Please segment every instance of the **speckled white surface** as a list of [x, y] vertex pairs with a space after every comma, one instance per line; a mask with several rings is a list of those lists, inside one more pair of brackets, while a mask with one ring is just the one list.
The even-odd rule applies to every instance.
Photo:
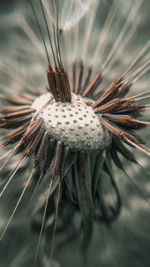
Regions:
[[[108, 145], [111, 138], [108, 132], [102, 126], [99, 119], [99, 115], [95, 114], [93, 109], [85, 103], [85, 99], [83, 97], [72, 94], [72, 103], [57, 102], [53, 99], [51, 94], [47, 93], [39, 97], [33, 102], [32, 107], [36, 109], [39, 114], [38, 117], [41, 117], [43, 119], [45, 126], [49, 131], [51, 136], [55, 139], [62, 140], [64, 144], [69, 146], [71, 148], [88, 150], [89, 149], [93, 150], [98, 149], [102, 149]], [[50, 100], [50, 101], [46, 107], [46, 103]]]

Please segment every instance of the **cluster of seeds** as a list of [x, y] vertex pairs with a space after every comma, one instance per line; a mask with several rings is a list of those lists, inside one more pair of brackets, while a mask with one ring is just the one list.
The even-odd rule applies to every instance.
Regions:
[[[113, 57], [116, 52], [118, 56], [134, 33], [135, 20], [142, 1], [138, 0], [129, 13], [113, 46], [101, 63], [101, 57], [105, 51], [103, 44], [106, 42], [105, 38], [111, 30], [111, 26], [118, 10], [117, 1], [113, 1], [102, 32], [92, 54], [93, 59], [89, 63], [85, 61], [85, 56], [89, 49], [86, 44], [91, 43], [94, 18], [96, 14], [98, 5], [88, 18], [89, 23], [85, 32], [85, 40], [77, 58], [73, 57], [71, 63], [66, 65], [62, 56], [69, 54], [68, 47], [75, 51], [77, 47], [68, 46], [65, 54], [60, 43], [60, 34], [65, 36], [63, 27], [59, 28], [60, 17], [59, 13], [62, 1], [50, 1], [55, 8], [56, 18], [54, 25], [49, 26], [49, 16], [47, 12], [46, 0], [35, 1], [37, 5], [35, 9], [33, 1], [29, 0], [41, 37], [47, 59], [47, 84], [45, 84], [47, 90], [46, 94], [33, 93], [17, 95], [10, 95], [5, 98], [7, 105], [0, 110], [0, 127], [3, 131], [0, 138], [1, 142], [0, 147], [4, 148], [12, 144], [14, 146], [0, 158], [4, 162], [0, 169], [4, 168], [11, 158], [20, 153], [20, 160], [11, 172], [0, 193], [1, 197], [24, 163], [28, 158], [32, 157], [32, 168], [29, 176], [23, 185], [22, 191], [10, 218], [0, 237], [2, 239], [27, 189], [33, 185], [34, 189], [33, 194], [37, 193], [37, 202], [33, 197], [34, 206], [41, 201], [37, 212], [43, 211], [41, 228], [39, 237], [38, 248], [44, 231], [45, 233], [46, 254], [49, 258], [49, 250], [47, 254], [47, 244], [52, 249], [54, 235], [57, 229], [57, 216], [59, 220], [59, 228], [63, 231], [69, 229], [69, 225], [74, 225], [74, 218], [77, 213], [81, 217], [80, 232], [83, 236], [82, 245], [82, 250], [86, 250], [91, 240], [95, 221], [103, 222], [109, 226], [120, 215], [121, 205], [121, 196], [116, 182], [112, 173], [111, 162], [126, 174], [121, 160], [121, 156], [140, 167], [131, 149], [137, 149], [150, 156], [150, 150], [136, 132], [141, 129], [150, 126], [150, 122], [145, 121], [140, 118], [150, 107], [144, 101], [150, 97], [149, 92], [142, 92], [131, 97], [127, 95], [134, 83], [148, 71], [150, 61], [149, 57], [150, 41], [146, 44], [125, 70], [115, 71], [116, 76], [111, 80], [111, 85], [107, 84], [109, 72], [113, 73], [117, 62]], [[38, 1], [45, 26], [48, 42], [39, 21]], [[24, 30], [31, 38], [34, 44], [35, 36], [24, 20], [25, 26]], [[75, 38], [80, 31], [80, 27], [73, 33]], [[96, 1], [89, 0], [88, 9]], [[10, 71], [11, 76], [15, 78], [14, 73]], [[99, 61], [98, 65], [92, 62]], [[103, 87], [103, 81], [107, 81]], [[76, 40], [80, 41], [79, 35]], [[69, 43], [67, 39], [64, 43]], [[79, 6], [81, 11], [81, 2]]]

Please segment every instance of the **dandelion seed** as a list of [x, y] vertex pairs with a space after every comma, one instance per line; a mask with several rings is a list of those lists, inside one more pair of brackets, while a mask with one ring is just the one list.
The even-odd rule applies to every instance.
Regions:
[[[133, 3], [127, 4], [127, 10], [125, 18], [121, 22], [121, 27], [111, 48], [107, 38], [111, 28], [116, 29], [115, 17], [117, 8], [121, 8], [123, 1], [112, 1], [104, 23], [104, 28], [99, 34], [97, 42], [91, 39], [94, 23], [97, 23], [98, 6], [102, 4], [101, 1], [56, 1], [40, 0], [36, 3], [30, 0], [30, 5], [39, 35], [40, 41], [28, 24], [23, 18], [18, 18], [19, 25], [40, 52], [41, 58], [47, 65], [47, 70], [43, 79], [47, 78], [45, 85], [47, 92], [37, 92], [33, 85], [28, 84], [28, 80], [21, 78], [19, 72], [6, 65], [1, 71], [18, 80], [28, 88], [28, 92], [17, 95], [8, 94], [5, 98], [7, 106], [1, 109], [0, 128], [6, 133], [1, 138], [1, 149], [10, 145], [14, 146], [0, 158], [2, 162], [1, 169], [5, 167], [14, 156], [18, 154], [23, 155], [12, 171], [6, 183], [1, 186], [0, 199], [5, 193], [23, 164], [27, 159], [31, 159], [32, 169], [10, 218], [1, 235], [1, 240], [5, 233], [26, 191], [32, 182], [34, 186], [32, 200], [40, 198], [39, 188], [45, 183], [46, 187], [43, 200], [37, 210], [43, 209], [43, 214], [37, 248], [38, 255], [43, 235], [45, 239], [45, 249], [47, 257], [51, 259], [53, 250], [54, 237], [57, 230], [57, 220], [61, 222], [62, 231], [65, 225], [71, 224], [76, 213], [80, 213], [81, 221], [82, 239], [81, 246], [84, 252], [88, 247], [92, 238], [94, 222], [98, 221], [109, 225], [119, 216], [121, 209], [121, 196], [112, 171], [111, 161], [126, 174], [120, 156], [142, 168], [134, 156], [133, 148], [138, 150], [149, 156], [150, 150], [141, 138], [136, 134], [140, 130], [150, 126], [150, 122], [141, 118], [150, 106], [144, 102], [150, 98], [149, 91], [126, 96], [132, 89], [135, 83], [145, 75], [150, 69], [150, 60], [149, 56], [150, 42], [147, 42], [133, 59], [128, 61], [128, 65], [119, 70], [117, 53], [121, 53], [129, 44], [138, 28], [139, 24], [134, 21], [139, 13], [143, 1], [138, 0]], [[113, 193], [113, 202], [107, 199], [108, 191], [103, 190], [103, 183], [106, 178]], [[89, 51], [90, 41], [95, 47], [89, 64], [86, 60]], [[80, 33], [88, 22], [88, 29], [81, 38]], [[108, 74], [115, 70], [116, 77], [110, 79]], [[44, 49], [45, 55], [40, 47], [41, 43]], [[69, 37], [71, 49], [68, 49]], [[105, 87], [102, 83], [106, 79]], [[79, 40], [74, 43], [74, 39]]]

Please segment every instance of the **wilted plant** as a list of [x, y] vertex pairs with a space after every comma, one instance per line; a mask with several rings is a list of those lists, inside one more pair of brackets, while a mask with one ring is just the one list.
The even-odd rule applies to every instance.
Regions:
[[[134, 84], [148, 72], [150, 60], [149, 55], [150, 41], [146, 42], [135, 56], [128, 58], [128, 51], [132, 39], [136, 40], [135, 36], [141, 21], [139, 13], [143, 1], [110, 1], [110, 7], [108, 2], [102, 1], [83, 0], [79, 1], [40, 0], [35, 2], [29, 1], [33, 14], [31, 19], [33, 30], [24, 18], [17, 16], [17, 21], [21, 28], [40, 52], [35, 60], [44, 62], [47, 69], [44, 74], [40, 73], [41, 85], [47, 76], [46, 92], [42, 92], [44, 88], [28, 84], [28, 80], [21, 78], [21, 74], [8, 65], [1, 64], [1, 70], [14, 78], [18, 77], [19, 81], [25, 85], [24, 92], [17, 94], [8, 92], [7, 96], [1, 96], [6, 102], [6, 106], [1, 109], [0, 125], [2, 133], [1, 140], [1, 148], [10, 147], [1, 158], [2, 163], [2, 170], [14, 156], [20, 154], [20, 159], [2, 185], [0, 196], [1, 198], [14, 179], [17, 173], [26, 161], [31, 161], [32, 168], [29, 177], [24, 177], [24, 184], [16, 205], [7, 224], [2, 232], [1, 239], [4, 235], [28, 187], [34, 188], [32, 198], [34, 209], [42, 214], [39, 238], [37, 248], [38, 253], [39, 251], [42, 235], [45, 239], [45, 253], [48, 259], [51, 258], [55, 232], [66, 231], [73, 222], [76, 213], [81, 220], [78, 234], [82, 236], [81, 246], [84, 252], [88, 247], [92, 237], [94, 223], [97, 221], [109, 225], [119, 216], [121, 207], [121, 197], [113, 173], [111, 163], [115, 164], [117, 168], [127, 173], [121, 161], [120, 156], [142, 168], [136, 159], [132, 148], [139, 150], [150, 156], [150, 150], [145, 144], [143, 138], [136, 135], [138, 131], [150, 125], [148, 121], [141, 118], [150, 107], [146, 102], [149, 98], [149, 92], [143, 91], [127, 96], [132, 90]], [[99, 22], [101, 9], [101, 5], [108, 7], [108, 11], [103, 28]], [[21, 46], [20, 62], [27, 51], [25, 47]], [[123, 52], [127, 53], [124, 58], [125, 62], [120, 62], [119, 57]], [[118, 12], [122, 12], [117, 21], [116, 17]], [[40, 39], [34, 34], [35, 28]], [[36, 75], [33, 80], [40, 78]], [[109, 198], [113, 195], [113, 201]]]

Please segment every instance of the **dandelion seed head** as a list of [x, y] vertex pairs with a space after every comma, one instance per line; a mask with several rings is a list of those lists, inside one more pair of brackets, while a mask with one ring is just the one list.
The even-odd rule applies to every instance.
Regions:
[[[72, 103], [56, 102], [52, 97], [51, 93], [48, 93], [36, 98], [32, 105], [32, 106], [39, 114], [37, 118], [42, 118], [46, 129], [48, 130], [52, 138], [57, 139], [55, 140], [60, 140], [66, 145], [73, 149], [94, 150], [101, 150], [108, 146], [111, 140], [111, 136], [106, 129], [103, 128], [101, 124], [99, 119], [100, 115], [95, 114], [91, 106], [86, 104], [86, 99], [78, 95], [72, 94]], [[51, 100], [47, 107], [41, 111], [42, 107], [47, 103], [48, 99]]]
[[[149, 101], [148, 82], [145, 76], [149, 69], [149, 53], [150, 43], [142, 39], [141, 27], [145, 17], [141, 14], [142, 0], [127, 1], [121, 0], [106, 1], [100, 0], [44, 0], [32, 1], [34, 6], [25, 19], [17, 13], [16, 19], [17, 24], [12, 26], [22, 31], [21, 39], [14, 34], [9, 53], [9, 62], [0, 65], [4, 74], [1, 81], [4, 93], [7, 104], [1, 111], [1, 147], [10, 150], [1, 157], [1, 169], [9, 164], [10, 172], [2, 184], [1, 195], [16, 183], [21, 188], [15, 177], [25, 168], [21, 189], [22, 191], [2, 234], [2, 239], [21, 202], [24, 195], [30, 189], [33, 193], [30, 214], [41, 217], [39, 221], [33, 220], [40, 230], [38, 246], [40, 252], [40, 242], [53, 251], [53, 239], [57, 229], [57, 220], [59, 229], [68, 232], [70, 222], [76, 226], [75, 216], [80, 217], [81, 221], [80, 227], [83, 238], [81, 245], [83, 250], [87, 249], [90, 243], [95, 222], [104, 223], [109, 225], [119, 217], [122, 205], [123, 191], [127, 197], [127, 202], [133, 202], [127, 187], [126, 179], [122, 179], [122, 171], [130, 179], [138, 176], [140, 168], [146, 167], [146, 160], [140, 155], [140, 165], [135, 151], [140, 151], [149, 156], [150, 150], [143, 142], [148, 140], [145, 128], [150, 125], [148, 116], [142, 111], [149, 110]], [[144, 135], [137, 133], [144, 128]], [[46, 87], [47, 93], [41, 90]], [[118, 171], [113, 172], [115, 165]], [[117, 179], [121, 174], [121, 182]], [[126, 159], [131, 165], [125, 164]], [[137, 166], [134, 170], [130, 165]], [[143, 179], [139, 187], [144, 184]], [[42, 248], [43, 254], [47, 252]], [[53, 231], [52, 235], [46, 234]], [[140, 94], [136, 96], [138, 89]], [[30, 166], [26, 165], [30, 160]], [[49, 256], [46, 264], [49, 264]], [[5, 76], [8, 77], [5, 83]], [[11, 47], [15, 44], [15, 48]]]

